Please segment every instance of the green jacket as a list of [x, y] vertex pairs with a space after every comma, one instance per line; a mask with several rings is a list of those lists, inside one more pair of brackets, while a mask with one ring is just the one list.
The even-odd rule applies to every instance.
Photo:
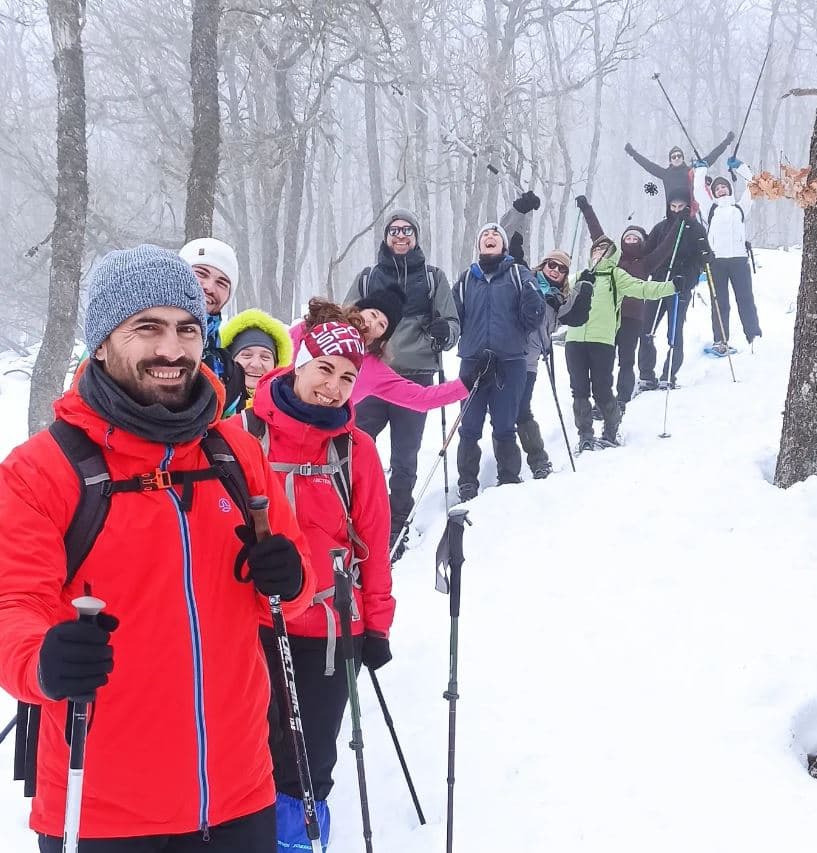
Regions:
[[620, 251], [617, 247], [613, 255], [600, 262], [595, 270], [595, 282], [588, 321], [581, 327], [569, 327], [566, 337], [567, 342], [590, 342], [614, 345], [617, 332], [620, 325], [620, 315], [622, 302], [625, 296], [648, 300], [656, 300], [675, 293], [675, 288], [672, 282], [648, 282], [634, 277], [618, 266]]

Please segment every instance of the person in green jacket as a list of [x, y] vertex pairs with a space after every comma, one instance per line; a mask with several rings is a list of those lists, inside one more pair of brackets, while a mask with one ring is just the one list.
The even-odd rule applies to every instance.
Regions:
[[584, 325], [568, 329], [565, 350], [573, 401], [574, 417], [580, 440], [578, 451], [591, 450], [596, 446], [592, 416], [591, 393], [603, 416], [604, 424], [600, 445], [607, 447], [618, 445], [617, 433], [621, 419], [621, 413], [613, 391], [613, 370], [615, 358], [615, 341], [620, 322], [622, 300], [626, 297], [648, 300], [657, 300], [677, 292], [673, 282], [648, 282], [634, 277], [618, 266], [620, 251], [609, 237], [601, 235], [592, 242], [590, 259], [591, 269], [584, 270], [579, 277], [579, 282], [591, 282], [594, 288], [588, 320]]

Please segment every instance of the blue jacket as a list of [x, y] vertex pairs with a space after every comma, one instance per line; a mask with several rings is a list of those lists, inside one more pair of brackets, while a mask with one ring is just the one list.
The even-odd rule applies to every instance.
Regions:
[[526, 267], [516, 264], [510, 255], [500, 261], [496, 271], [486, 273], [477, 262], [461, 274], [453, 290], [454, 299], [460, 319], [461, 331], [459, 354], [462, 359], [479, 357], [484, 349], [492, 349], [500, 361], [525, 358], [529, 333], [538, 327], [545, 312], [544, 296], [536, 286], [534, 275]]

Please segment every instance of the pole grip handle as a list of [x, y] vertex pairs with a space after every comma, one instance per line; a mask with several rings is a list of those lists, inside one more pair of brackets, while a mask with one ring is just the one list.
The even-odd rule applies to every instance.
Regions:
[[250, 496], [249, 505], [249, 509], [256, 535], [256, 537], [259, 541], [273, 535], [270, 527], [268, 514], [269, 498], [264, 495]]

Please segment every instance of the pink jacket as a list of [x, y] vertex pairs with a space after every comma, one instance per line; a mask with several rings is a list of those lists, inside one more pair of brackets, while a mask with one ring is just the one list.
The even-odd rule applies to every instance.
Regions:
[[[457, 379], [437, 385], [422, 386], [398, 374], [384, 363], [382, 359], [367, 352], [364, 358], [351, 398], [353, 404], [360, 402], [371, 395], [393, 404], [418, 412], [423, 412], [454, 403], [466, 398], [469, 392], [461, 380]], [[304, 333], [304, 322], [300, 321], [289, 329], [296, 355]]]

